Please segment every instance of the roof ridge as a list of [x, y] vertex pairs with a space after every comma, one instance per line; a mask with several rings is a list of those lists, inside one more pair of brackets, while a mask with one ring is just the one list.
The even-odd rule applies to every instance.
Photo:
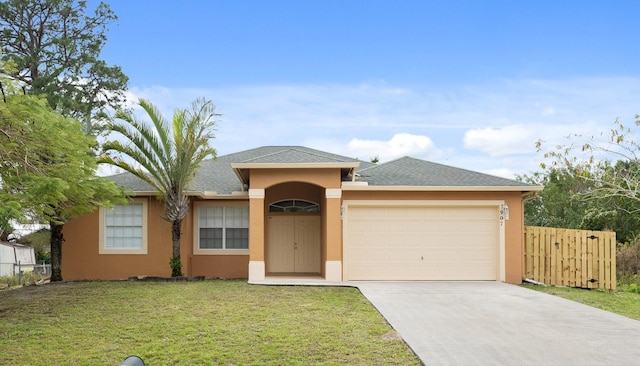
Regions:
[[[254, 155], [247, 159], [242, 160], [238, 162], [248, 163], [254, 161], [271, 157], [288, 152], [302, 154], [336, 162], [354, 161], [363, 162], [358, 159], [346, 156], [328, 152], [303, 146], [295, 145], [280, 146], [278, 145], [272, 145], [268, 146], [264, 146], [237, 153], [241, 156], [245, 153], [253, 151], [258, 152], [263, 149], [269, 152], [259, 155]], [[224, 159], [232, 158], [234, 154], [230, 154], [221, 157]]]
[[418, 160], [424, 162], [430, 162], [425, 160], [415, 158], [408, 156], [403, 156], [389, 161], [377, 164], [375, 163], [372, 165], [362, 169], [358, 169], [358, 172], [361, 172], [366, 171], [385, 166], [385, 165], [409, 158], [409, 159]]
[[248, 162], [259, 159], [267, 157], [276, 155], [286, 151], [291, 150], [291, 147], [287, 146], [266, 146], [264, 147], [285, 148], [282, 150], [274, 151], [269, 153], [258, 156], [255, 156], [250, 159], [245, 160], [242, 162]]
[[105, 176], [103, 177], [105, 178], [109, 178], [116, 177], [120, 176], [127, 175], [133, 176], [137, 178], [138, 177], [128, 171], [124, 171], [122, 172], [113, 174]]
[[331, 153], [321, 151], [316, 149], [308, 148], [307, 148], [303, 146], [292, 146], [291, 149], [294, 150], [311, 155], [330, 159], [337, 161], [341, 161], [343, 159], [337, 159], [338, 156], [342, 158], [352, 159], [354, 159], [349, 157]]

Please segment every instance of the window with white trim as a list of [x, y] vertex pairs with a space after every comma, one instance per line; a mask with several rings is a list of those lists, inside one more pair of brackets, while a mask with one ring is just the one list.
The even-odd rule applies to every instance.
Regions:
[[102, 254], [146, 254], [147, 250], [146, 235], [146, 207], [147, 201], [144, 199], [134, 199], [127, 204], [123, 205], [116, 205], [112, 208], [102, 208], [100, 214], [100, 248], [99, 252]]
[[143, 228], [142, 225], [142, 203], [133, 203], [128, 205], [117, 205], [112, 209], [108, 209], [105, 213], [105, 249], [142, 249]]
[[198, 230], [199, 238], [198, 249], [211, 249], [232, 250], [236, 249], [245, 250], [249, 248], [249, 208], [246, 206], [199, 206], [199, 223]]

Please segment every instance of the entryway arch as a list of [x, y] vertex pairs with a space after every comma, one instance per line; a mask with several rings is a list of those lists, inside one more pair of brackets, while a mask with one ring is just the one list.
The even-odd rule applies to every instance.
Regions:
[[315, 185], [301, 182], [287, 182], [268, 188], [265, 195], [266, 227], [266, 273], [271, 274], [311, 274], [316, 275], [321, 273], [322, 255], [322, 206], [319, 202], [323, 189]]

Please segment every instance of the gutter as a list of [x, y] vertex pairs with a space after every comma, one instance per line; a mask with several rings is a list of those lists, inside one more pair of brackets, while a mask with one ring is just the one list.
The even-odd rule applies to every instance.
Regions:
[[538, 193], [538, 191], [532, 191], [524, 193], [521, 197], [522, 197], [522, 202], [524, 203], [529, 201], [532, 200], [537, 197]]
[[343, 182], [341, 187], [343, 191], [436, 191], [440, 192], [444, 191], [451, 192], [472, 192], [476, 191], [487, 192], [527, 192], [524, 194], [535, 194], [544, 188], [541, 186], [390, 186], [371, 186], [366, 182]]

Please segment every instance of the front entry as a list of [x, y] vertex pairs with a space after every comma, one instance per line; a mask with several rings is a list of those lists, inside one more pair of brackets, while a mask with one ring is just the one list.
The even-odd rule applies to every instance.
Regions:
[[321, 218], [317, 215], [274, 215], [267, 218], [268, 239], [267, 244], [267, 273], [320, 273], [321, 267]]

